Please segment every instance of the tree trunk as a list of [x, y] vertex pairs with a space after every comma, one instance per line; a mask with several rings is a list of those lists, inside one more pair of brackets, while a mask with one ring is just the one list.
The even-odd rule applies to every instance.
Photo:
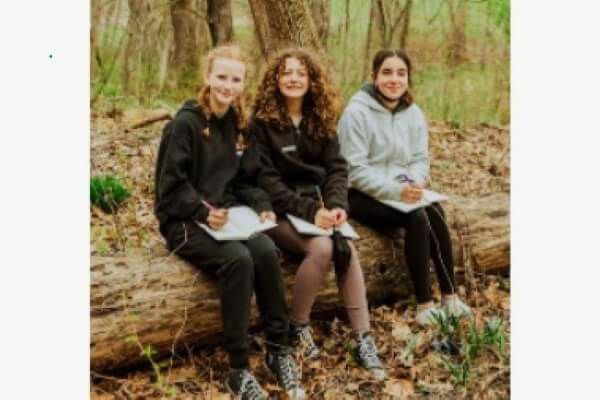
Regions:
[[[317, 34], [316, 29], [305, 0], [290, 0], [286, 1], [274, 0], [249, 0], [250, 4], [255, 20], [255, 26], [259, 26], [263, 22], [256, 20], [257, 16], [264, 10], [269, 28], [269, 35], [267, 41], [263, 35], [263, 41], [264, 51], [267, 55], [279, 49], [289, 46], [299, 46], [314, 50], [323, 54], [323, 48]], [[256, 30], [260, 33], [260, 27]], [[261, 8], [260, 2], [264, 3]]]
[[[214, 342], [222, 332], [220, 306], [216, 283], [175, 256], [164, 255], [151, 257], [133, 256], [113, 257], [91, 257], [91, 369], [104, 370], [143, 361], [138, 345], [151, 345], [158, 353], [156, 358], [170, 354], [172, 348], [179, 349], [186, 342], [203, 343]], [[509, 198], [507, 193], [499, 193], [481, 199], [453, 198], [444, 204], [451, 233], [456, 269], [466, 265], [482, 271], [506, 270], [509, 266]], [[354, 223], [361, 238], [355, 242], [360, 255], [370, 305], [377, 305], [392, 297], [407, 297], [412, 291], [404, 259], [403, 240], [395, 240]], [[313, 307], [316, 314], [342, 308], [342, 303], [331, 271]], [[284, 278], [289, 302], [294, 280], [295, 265], [285, 261]], [[252, 325], [256, 326], [258, 322], [256, 307], [253, 307]], [[132, 335], [140, 342], [131, 341]]]
[[222, 44], [231, 42], [233, 40], [233, 36], [231, 0], [208, 0], [207, 5], [207, 18], [211, 37], [213, 46], [217, 46]]
[[315, 26], [317, 34], [321, 43], [324, 48], [327, 48], [327, 42], [329, 34], [331, 2], [328, 0], [308, 0], [308, 3]]
[[262, 54], [265, 59], [268, 57], [269, 51], [273, 46], [271, 42], [272, 34], [270, 30], [266, 8], [265, 4], [260, 0], [248, 0], [254, 23], [256, 37], [261, 49]]
[[462, 64], [467, 60], [466, 41], [466, 32], [467, 10], [463, 0], [448, 0], [448, 5], [450, 24], [450, 39], [448, 53], [448, 62], [450, 66], [456, 66]]
[[199, 46], [196, 40], [196, 34], [197, 14], [193, 7], [195, 3], [193, 0], [174, 0], [170, 2], [170, 10], [173, 27], [175, 47], [172, 62], [173, 69], [177, 72], [180, 81], [186, 79], [186, 74], [191, 71], [196, 72], [198, 67]]
[[129, 15], [127, 23], [127, 43], [124, 58], [124, 62], [122, 72], [122, 85], [124, 93], [129, 94], [130, 90], [130, 83], [133, 72], [140, 68], [140, 62], [142, 55], [143, 45], [145, 41], [143, 28], [146, 22], [145, 17], [150, 13], [150, 7], [149, 3], [133, 0], [128, 0], [129, 11]]
[[383, 47], [385, 43], [385, 34], [386, 30], [385, 26], [384, 7], [382, 0], [372, 0], [371, 3], [369, 23], [367, 34], [367, 39], [365, 53], [365, 58], [363, 66], [363, 79], [366, 79], [370, 74], [371, 61], [375, 53]]

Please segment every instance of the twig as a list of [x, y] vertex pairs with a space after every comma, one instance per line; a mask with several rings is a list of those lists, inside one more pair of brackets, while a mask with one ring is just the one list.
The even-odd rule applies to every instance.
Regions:
[[133, 125], [129, 128], [126, 129], [125, 132], [135, 129], [147, 126], [155, 122], [166, 120], [171, 120], [173, 119], [172, 115], [168, 112], [164, 112], [156, 116], [151, 117], [143, 120]]

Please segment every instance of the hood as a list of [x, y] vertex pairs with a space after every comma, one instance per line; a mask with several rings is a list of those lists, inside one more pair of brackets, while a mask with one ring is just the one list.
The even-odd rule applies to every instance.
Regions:
[[198, 106], [198, 104], [197, 100], [193, 99], [188, 99], [190, 100], [185, 101], [181, 108], [177, 111], [176, 115], [178, 115], [183, 112], [186, 111], [195, 113], [199, 115], [203, 115], [202, 114]]
[[[387, 113], [391, 111], [382, 104], [380, 100], [377, 96], [377, 92], [374, 85], [371, 83], [367, 83], [362, 86], [360, 91], [358, 92], [351, 98], [350, 103], [354, 102], [366, 106], [375, 111]], [[402, 110], [408, 107], [401, 101], [396, 108], [390, 112], [394, 113]]]

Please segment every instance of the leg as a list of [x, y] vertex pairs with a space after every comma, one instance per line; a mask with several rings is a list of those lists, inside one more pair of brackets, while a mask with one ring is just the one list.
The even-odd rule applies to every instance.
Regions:
[[287, 220], [281, 219], [276, 227], [267, 232], [281, 248], [295, 254], [305, 255], [297, 271], [293, 293], [292, 308], [290, 321], [298, 325], [303, 325], [309, 322], [311, 310], [318, 292], [330, 267], [332, 256], [332, 240], [328, 237], [306, 237], [299, 235]]
[[431, 246], [430, 253], [434, 263], [438, 280], [442, 294], [446, 295], [455, 293], [454, 267], [451, 243], [449, 231], [445, 219], [444, 212], [439, 204], [435, 203], [425, 209], [428, 216], [431, 228], [430, 242]]
[[359, 191], [352, 189], [349, 192], [350, 213], [352, 217], [369, 226], [376, 228], [398, 228], [402, 227], [406, 228], [405, 243], [405, 254], [408, 267], [415, 290], [417, 302], [421, 304], [430, 302], [432, 298], [429, 273], [429, 242], [428, 227], [425, 212], [421, 209], [408, 213], [404, 213], [387, 206]]
[[352, 254], [350, 264], [346, 273], [343, 277], [337, 277], [337, 282], [339, 290], [342, 295], [353, 332], [358, 334], [366, 332], [370, 330], [370, 326], [365, 284], [363, 274], [361, 269], [357, 251], [353, 243], [349, 241]]
[[277, 247], [267, 235], [261, 233], [253, 238], [245, 242], [249, 250], [254, 261], [255, 273], [255, 290], [258, 308], [265, 327], [267, 342], [281, 346], [287, 346], [288, 318], [288, 312], [285, 297], [285, 292]]
[[231, 368], [248, 368], [248, 345], [247, 338], [249, 322], [250, 303], [254, 284], [254, 267], [251, 255], [245, 245], [237, 241], [228, 241], [220, 242], [213, 239], [194, 223], [186, 222], [170, 228], [168, 239], [170, 249], [177, 249], [177, 254], [205, 272], [218, 278], [222, 317], [224, 329], [225, 347], [229, 354]]

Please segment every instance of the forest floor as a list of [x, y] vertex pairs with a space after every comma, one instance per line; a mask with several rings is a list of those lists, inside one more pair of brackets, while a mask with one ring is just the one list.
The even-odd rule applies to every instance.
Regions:
[[[371, 308], [372, 327], [381, 356], [387, 367], [388, 378], [383, 382], [375, 382], [358, 367], [354, 359], [348, 324], [343, 321], [343, 316], [325, 321], [315, 321], [313, 325], [315, 341], [325, 350], [317, 361], [299, 360], [303, 369], [303, 381], [310, 399], [391, 399], [396, 398], [419, 399], [506, 399], [510, 397], [510, 278], [506, 275], [465, 274], [464, 266], [456, 266], [460, 293], [474, 309], [473, 319], [447, 320], [427, 329], [418, 327], [414, 320], [414, 304], [408, 301]], [[134, 123], [167, 110], [97, 108], [92, 114], [91, 129], [91, 175], [110, 174], [119, 176], [131, 192], [131, 197], [123, 204], [116, 217], [105, 214], [94, 206], [91, 210], [91, 255], [108, 255], [141, 252], [152, 254], [156, 249], [165, 247], [152, 211], [154, 162], [164, 121], [143, 128], [129, 129]], [[510, 192], [509, 128], [485, 125], [456, 129], [447, 124], [434, 122], [430, 125], [431, 187], [443, 193], [473, 197], [499, 192]], [[227, 368], [225, 351], [219, 347], [190, 349], [185, 359], [169, 360], [157, 374], [150, 366], [113, 375], [91, 372], [91, 400], [125, 399], [228, 399], [223, 383]], [[274, 398], [284, 398], [284, 394], [269, 375], [263, 363], [262, 339], [258, 335], [253, 338], [257, 352], [251, 356], [251, 365], [258, 379]], [[457, 345], [458, 355], [448, 351], [448, 346]], [[434, 289], [439, 300], [437, 285]]]

